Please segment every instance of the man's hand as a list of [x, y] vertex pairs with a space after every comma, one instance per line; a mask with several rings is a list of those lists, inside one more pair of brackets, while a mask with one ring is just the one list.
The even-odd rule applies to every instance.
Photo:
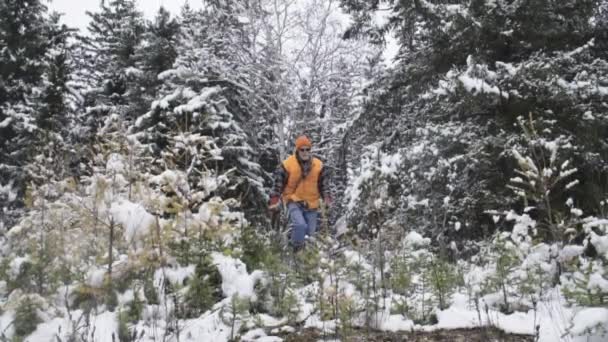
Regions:
[[273, 210], [277, 210], [279, 206], [279, 196], [272, 196], [270, 199], [268, 207], [268, 209], [272, 211]]

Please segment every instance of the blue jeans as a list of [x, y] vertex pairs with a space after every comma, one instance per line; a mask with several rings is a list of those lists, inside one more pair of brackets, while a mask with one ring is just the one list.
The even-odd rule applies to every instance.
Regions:
[[288, 204], [289, 221], [292, 229], [291, 241], [295, 248], [304, 245], [306, 235], [313, 236], [316, 232], [318, 217], [318, 211], [306, 209], [299, 204], [292, 202]]

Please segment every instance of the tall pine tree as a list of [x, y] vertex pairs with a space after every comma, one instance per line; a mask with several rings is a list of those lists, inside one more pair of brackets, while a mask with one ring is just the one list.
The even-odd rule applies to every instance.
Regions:
[[10, 227], [19, 215], [25, 194], [26, 183], [30, 178], [27, 167], [35, 152], [43, 143], [44, 139], [38, 139], [43, 132], [59, 131], [59, 124], [65, 114], [60, 100], [65, 90], [62, 86], [65, 72], [53, 68], [62, 64], [59, 51], [63, 49], [67, 29], [58, 25], [56, 16], [52, 19], [47, 16], [47, 7], [40, 0], [1, 0], [0, 6], [0, 81], [0, 227]]
[[150, 105], [157, 95], [162, 85], [162, 81], [158, 79], [158, 75], [164, 71], [172, 68], [177, 55], [177, 42], [179, 30], [179, 23], [168, 11], [161, 7], [153, 21], [147, 23], [145, 31], [142, 36], [142, 42], [137, 48], [135, 54], [136, 68], [140, 71], [137, 83], [139, 87], [135, 87], [134, 92], [139, 91], [138, 96], [133, 96], [132, 110], [139, 114], [144, 113], [149, 109]]
[[86, 124], [89, 130], [89, 138], [93, 138], [108, 115], [116, 115], [125, 120], [131, 120], [138, 115], [137, 110], [141, 95], [139, 80], [142, 71], [137, 68], [136, 52], [142, 39], [145, 28], [143, 14], [138, 10], [135, 0], [111, 0], [106, 5], [103, 1], [98, 12], [86, 12], [91, 18], [88, 28], [89, 36], [83, 40], [87, 48], [83, 53], [82, 57], [87, 59], [88, 90], [86, 94], [87, 100]]
[[[247, 81], [250, 43], [245, 32], [245, 22], [239, 14], [243, 9], [239, 1], [211, 1], [203, 11], [195, 11], [187, 7], [183, 9], [177, 58], [173, 68], [160, 74], [163, 86], [157, 101], [153, 102], [151, 110], [144, 115], [140, 116], [132, 129], [143, 143], [149, 146], [156, 160], [155, 166], [160, 169], [171, 168], [185, 171], [192, 190], [206, 189], [208, 196], [237, 199], [253, 218], [264, 203], [264, 173], [256, 160], [257, 146], [247, 122], [257, 114], [250, 103], [252, 94]], [[216, 184], [201, 183], [211, 175], [219, 178]]]

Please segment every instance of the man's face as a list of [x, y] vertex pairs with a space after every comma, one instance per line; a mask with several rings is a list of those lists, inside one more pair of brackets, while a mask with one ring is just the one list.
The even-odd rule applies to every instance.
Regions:
[[298, 149], [298, 154], [300, 159], [306, 161], [310, 159], [311, 157], [311, 147], [309, 146], [303, 146]]

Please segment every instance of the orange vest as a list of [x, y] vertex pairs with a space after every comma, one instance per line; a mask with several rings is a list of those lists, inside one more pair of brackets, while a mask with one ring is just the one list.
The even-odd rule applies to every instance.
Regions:
[[323, 164], [319, 159], [313, 157], [310, 173], [305, 178], [301, 179], [302, 171], [299, 163], [294, 153], [282, 163], [288, 174], [288, 180], [283, 192], [283, 200], [285, 203], [292, 202], [306, 201], [309, 209], [315, 209], [319, 207], [319, 203], [320, 195], [318, 187], [318, 183]]

